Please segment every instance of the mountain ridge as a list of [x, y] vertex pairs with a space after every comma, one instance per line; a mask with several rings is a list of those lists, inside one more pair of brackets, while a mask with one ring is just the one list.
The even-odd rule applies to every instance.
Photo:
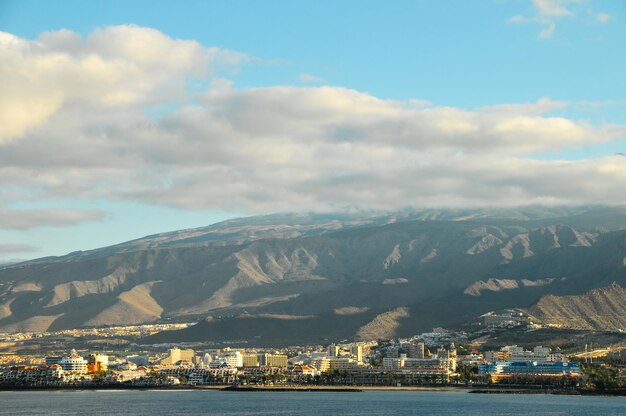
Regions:
[[[50, 330], [95, 324], [108, 325], [165, 320], [201, 320], [191, 338], [222, 339], [230, 333], [226, 326], [235, 326], [243, 338], [260, 336], [251, 321], [291, 329], [294, 342], [307, 337], [320, 338], [311, 328], [325, 329], [322, 318], [342, 327], [333, 332], [343, 338], [356, 337], [360, 329], [392, 310], [404, 311], [384, 333], [404, 334], [431, 326], [452, 325], [499, 307], [529, 307], [545, 295], [575, 295], [614, 281], [625, 285], [626, 232], [615, 225], [626, 224], [626, 210], [599, 208], [534, 210], [532, 217], [514, 209], [509, 219], [499, 209], [490, 217], [487, 211], [429, 211], [363, 217], [352, 215], [333, 221], [331, 216], [273, 216], [231, 221], [224, 224], [159, 234], [102, 249], [97, 253], [80, 253], [48, 260], [40, 259], [0, 269], [0, 332], [17, 329]], [[490, 280], [516, 281], [508, 290], [478, 290], [480, 297], [466, 294], [468, 287], [490, 286]], [[288, 316], [309, 316], [304, 329], [298, 329], [298, 320], [278, 318]], [[546, 284], [534, 284], [544, 279], [556, 279]], [[588, 218], [603, 218], [599, 223]], [[578, 221], [585, 227], [574, 228]], [[336, 310], [354, 312], [336, 314]], [[264, 236], [256, 239], [260, 229]], [[183, 339], [186, 333], [175, 334]]]

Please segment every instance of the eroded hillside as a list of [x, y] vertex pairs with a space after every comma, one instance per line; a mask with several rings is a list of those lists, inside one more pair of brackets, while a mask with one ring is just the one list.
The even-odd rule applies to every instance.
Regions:
[[[252, 219], [199, 229], [169, 233], [89, 252], [29, 262], [0, 269], [0, 331], [39, 330], [149, 322], [167, 319], [202, 320], [201, 325], [187, 332], [191, 339], [210, 339], [230, 336], [256, 339], [275, 332], [277, 328], [288, 329], [293, 340], [321, 338], [331, 325], [337, 337], [402, 335], [442, 325], [455, 324], [493, 309], [534, 305], [544, 295], [573, 295], [616, 282], [626, 285], [626, 232], [608, 230], [607, 224], [619, 221], [610, 217], [590, 228], [595, 213], [556, 211], [549, 215], [544, 211], [523, 217], [518, 210], [508, 216], [480, 211], [444, 212], [430, 211], [401, 215], [334, 220], [326, 217], [280, 224], [263, 217], [256, 224]], [[616, 211], [618, 219], [624, 217], [623, 211]]]

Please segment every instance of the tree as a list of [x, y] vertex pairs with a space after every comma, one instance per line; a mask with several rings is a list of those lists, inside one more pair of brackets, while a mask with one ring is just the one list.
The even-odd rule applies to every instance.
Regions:
[[456, 372], [459, 376], [459, 379], [464, 382], [475, 381], [478, 379], [478, 367], [464, 364], [460, 362], [457, 366]]

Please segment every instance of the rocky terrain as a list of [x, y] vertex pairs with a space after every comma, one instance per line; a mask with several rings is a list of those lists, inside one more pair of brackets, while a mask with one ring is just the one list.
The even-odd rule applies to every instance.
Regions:
[[[277, 215], [233, 220], [207, 227], [159, 234], [109, 247], [52, 258], [44, 258], [0, 268], [0, 332], [38, 330], [165, 321], [199, 321], [197, 326], [152, 337], [154, 342], [193, 340], [250, 340], [260, 344], [267, 342], [315, 342], [325, 339], [373, 338], [412, 334], [436, 327], [457, 324], [491, 310], [514, 307], [530, 308], [538, 319], [550, 320], [558, 317], [549, 306], [562, 296], [579, 295], [614, 283], [626, 286], [626, 208], [591, 207], [571, 209], [534, 207], [514, 210], [425, 210], [390, 214], [346, 215]], [[606, 319], [595, 322], [598, 328], [616, 328], [619, 323]]]
[[595, 289], [581, 295], [562, 296], [548, 295], [544, 296], [534, 305], [526, 310], [535, 321], [561, 328], [565, 328], [585, 330], [603, 330], [622, 331], [626, 330], [626, 290], [616, 283], [609, 286]]

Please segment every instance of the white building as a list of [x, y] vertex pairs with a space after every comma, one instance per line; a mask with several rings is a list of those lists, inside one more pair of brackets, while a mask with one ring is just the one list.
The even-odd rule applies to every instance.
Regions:
[[530, 361], [544, 363], [554, 361], [563, 361], [562, 356], [556, 355], [551, 356], [550, 349], [542, 346], [536, 346], [532, 351], [524, 350], [524, 348], [515, 345], [511, 346], [502, 347], [501, 351], [508, 352], [508, 355], [505, 361], [512, 362], [521, 362]]
[[483, 362], [484, 358], [482, 354], [478, 353], [472, 353], [464, 356], [460, 356], [457, 358], [457, 362], [467, 365], [477, 365]]
[[202, 362], [204, 366], [209, 367], [212, 361], [213, 360], [211, 355], [209, 353], [205, 353], [203, 357], [202, 358]]
[[289, 363], [293, 365], [303, 365], [307, 364], [312, 366], [316, 360], [327, 357], [327, 352], [325, 351], [323, 352], [309, 352], [300, 354], [289, 359]]
[[561, 353], [549, 353], [548, 356], [547, 361], [550, 362], [569, 362], [569, 359]]
[[78, 373], [87, 373], [87, 366], [88, 362], [82, 357], [77, 354], [76, 350], [72, 350], [70, 355], [62, 358], [59, 362], [59, 364], [64, 371]]
[[329, 371], [336, 370], [343, 370], [352, 368], [356, 368], [360, 365], [357, 361], [350, 357], [329, 357]]
[[130, 361], [128, 361], [126, 362], [121, 364], [117, 367], [119, 370], [132, 371], [137, 370], [138, 366], [134, 363]]
[[160, 361], [160, 365], [174, 365], [180, 361], [184, 361], [194, 363], [195, 353], [193, 349], [188, 349], [184, 350], [177, 348], [173, 348], [169, 350], [169, 355], [165, 358]]
[[404, 363], [406, 358], [399, 358], [385, 357], [382, 362], [383, 366], [383, 368], [388, 369], [399, 369], [403, 367], [404, 367]]
[[216, 357], [216, 359], [209, 363], [212, 368], [221, 367], [219, 366], [225, 365], [231, 368], [238, 368], [243, 367], [243, 354], [239, 351], [226, 351]]

